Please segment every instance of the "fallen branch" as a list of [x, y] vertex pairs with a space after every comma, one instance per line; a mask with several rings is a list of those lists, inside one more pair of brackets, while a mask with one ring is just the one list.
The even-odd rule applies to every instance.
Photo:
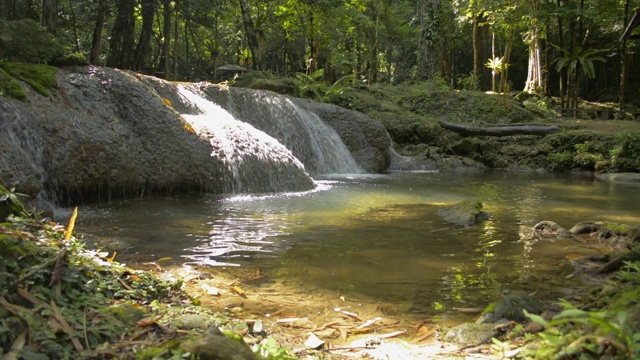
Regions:
[[34, 268], [27, 273], [23, 275], [12, 283], [9, 287], [14, 287], [22, 282], [37, 272], [51, 265], [52, 264], [57, 263], [60, 259], [64, 259], [69, 251], [64, 247], [59, 254], [55, 257], [50, 259]]
[[525, 125], [497, 127], [474, 127], [450, 123], [440, 122], [439, 124], [444, 128], [464, 136], [500, 136], [523, 135], [530, 135], [543, 136], [557, 132], [561, 130], [561, 128], [557, 126]]

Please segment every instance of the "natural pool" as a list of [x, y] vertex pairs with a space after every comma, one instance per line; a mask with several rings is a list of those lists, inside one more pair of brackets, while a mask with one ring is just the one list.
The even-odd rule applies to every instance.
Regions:
[[[118, 259], [142, 263], [170, 257], [164, 264], [180, 265], [184, 263], [208, 267], [224, 266], [228, 269], [258, 269], [272, 280], [309, 289], [320, 289], [329, 297], [360, 297], [393, 309], [394, 314], [430, 314], [458, 308], [483, 307], [504, 289], [524, 290], [542, 297], [561, 297], [567, 286], [577, 284], [568, 258], [598, 252], [591, 247], [573, 240], [532, 240], [532, 226], [541, 220], [551, 220], [568, 229], [579, 221], [592, 220], [640, 224], [640, 188], [624, 184], [601, 182], [588, 175], [501, 171], [455, 173], [421, 172], [394, 172], [382, 175], [338, 175], [318, 179], [317, 190], [303, 193], [234, 196], [192, 195], [126, 201], [108, 205], [81, 207], [77, 230], [94, 235], [124, 240], [131, 248], [119, 252]], [[443, 207], [467, 199], [479, 199], [494, 219], [471, 228], [445, 222], [436, 212]]]

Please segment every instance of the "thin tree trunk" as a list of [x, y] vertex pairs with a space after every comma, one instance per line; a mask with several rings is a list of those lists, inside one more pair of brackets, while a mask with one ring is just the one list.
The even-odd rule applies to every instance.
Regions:
[[[622, 41], [620, 49], [621, 59], [620, 87], [619, 90], [619, 101], [618, 108], [621, 109], [624, 101], [625, 91], [627, 79], [627, 74], [626, 51], [626, 37]], [[624, 28], [626, 28], [628, 24], [629, 10], [629, 0], [625, 0], [624, 7]]]
[[441, 67], [442, 53], [441, 45], [439, 47], [439, 37], [435, 34], [433, 29], [437, 29], [439, 24], [438, 18], [440, 9], [440, 0], [420, 0], [417, 5], [417, 12], [420, 23], [420, 41], [418, 45], [418, 79], [425, 80], [434, 78], [438, 73]]
[[[49, 33], [56, 35], [56, 30], [58, 15], [58, 0], [43, 0], [42, 13], [42, 24]], [[0, 0], [0, 3], [4, 1]], [[2, 14], [2, 11], [0, 11], [0, 14]]]
[[96, 9], [96, 19], [92, 39], [92, 45], [90, 53], [89, 63], [95, 65], [99, 65], [102, 48], [102, 34], [105, 23], [105, 18], [107, 7], [104, 3], [104, 0], [99, 0]]
[[153, 33], [153, 25], [156, 9], [158, 4], [158, 0], [143, 0], [141, 4], [142, 26], [138, 43], [135, 50], [133, 68], [139, 71], [148, 65], [147, 63], [150, 46], [151, 37]]
[[169, 61], [170, 49], [171, 27], [171, 16], [172, 18], [171, 0], [164, 0], [163, 23], [163, 32], [164, 40], [162, 48], [162, 67], [163, 75], [165, 79], [171, 79], [169, 68], [170, 70]]
[[135, 7], [135, 2], [128, 0], [117, 0], [116, 4], [117, 8], [117, 14], [116, 19], [112, 33], [110, 44], [110, 52], [107, 61], [107, 66], [112, 67], [116, 67], [124, 69], [130, 69], [132, 64], [135, 41], [134, 39], [135, 27], [135, 19], [134, 15]]
[[239, 0], [241, 8], [242, 18], [245, 30], [252, 59], [252, 69], [257, 70], [258, 68], [258, 63], [257, 59], [259, 46], [255, 29], [253, 21], [251, 15], [251, 10], [247, 1], [248, 0]]
[[173, 69], [172, 73], [173, 77], [177, 79], [178, 77], [178, 45], [179, 41], [178, 40], [179, 18], [179, 13], [178, 0], [174, 0], [175, 2], [175, 7], [174, 34], [173, 58]]

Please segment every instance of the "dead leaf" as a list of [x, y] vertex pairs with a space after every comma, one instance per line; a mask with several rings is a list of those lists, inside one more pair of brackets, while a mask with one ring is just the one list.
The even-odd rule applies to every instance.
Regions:
[[378, 335], [377, 338], [383, 339], [396, 337], [402, 335], [406, 333], [406, 331], [404, 330], [399, 330], [401, 331], [397, 331], [385, 334]]
[[172, 106], [172, 104], [170, 100], [166, 98], [163, 98], [163, 100], [168, 106]]
[[115, 251], [114, 251], [113, 255], [105, 260], [109, 263], [112, 263], [114, 260], [116, 256], [117, 252]]
[[191, 133], [196, 133], [195, 129], [190, 125], [185, 123], [184, 128]]
[[231, 289], [231, 291], [236, 294], [244, 298], [248, 298], [247, 297], [244, 291], [238, 286], [233, 286], [229, 288]]
[[219, 289], [215, 287], [209, 285], [205, 283], [201, 284], [201, 286], [202, 290], [203, 289], [206, 294], [214, 296], [218, 296], [219, 294]]
[[76, 206], [75, 208], [70, 219], [67, 229], [65, 233], [64, 240], [67, 241], [71, 238], [78, 212], [78, 208]]
[[358, 330], [360, 330], [369, 326], [373, 324], [374, 324], [377, 319], [370, 319], [356, 328]]
[[343, 310], [340, 310], [339, 313], [340, 313], [354, 319], [358, 321], [362, 321], [362, 319], [358, 317], [358, 315], [354, 313]]
[[321, 347], [325, 342], [317, 337], [314, 333], [310, 333], [308, 338], [305, 342], [304, 345], [309, 348], [313, 349], [317, 349]]
[[147, 317], [137, 321], [136, 326], [141, 327], [145, 327], [150, 325], [154, 325], [156, 322], [153, 318], [149, 317]]

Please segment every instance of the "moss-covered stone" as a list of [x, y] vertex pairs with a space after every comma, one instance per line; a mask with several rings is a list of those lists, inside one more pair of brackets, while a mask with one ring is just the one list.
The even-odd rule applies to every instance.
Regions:
[[74, 53], [63, 55], [55, 59], [51, 63], [51, 65], [58, 66], [81, 66], [88, 65], [89, 63], [86, 57], [83, 53], [77, 52], [79, 53]]
[[20, 195], [13, 192], [0, 185], [0, 222], [3, 222], [11, 215], [21, 216], [25, 214], [25, 211], [24, 207], [17, 197]]
[[3, 95], [21, 100], [26, 99], [26, 94], [18, 81], [4, 70], [0, 67], [0, 95]]
[[4, 70], [8, 74], [14, 78], [25, 82], [31, 86], [35, 90], [43, 96], [49, 96], [49, 89], [56, 87], [56, 72], [55, 68], [47, 65], [9, 62], [0, 62], [0, 68]]
[[63, 47], [54, 36], [50, 34], [34, 20], [30, 19], [23, 19], [15, 21], [8, 21], [0, 20], [0, 53], [2, 56], [1, 60], [32, 63], [46, 63], [55, 58], [63, 54]]

